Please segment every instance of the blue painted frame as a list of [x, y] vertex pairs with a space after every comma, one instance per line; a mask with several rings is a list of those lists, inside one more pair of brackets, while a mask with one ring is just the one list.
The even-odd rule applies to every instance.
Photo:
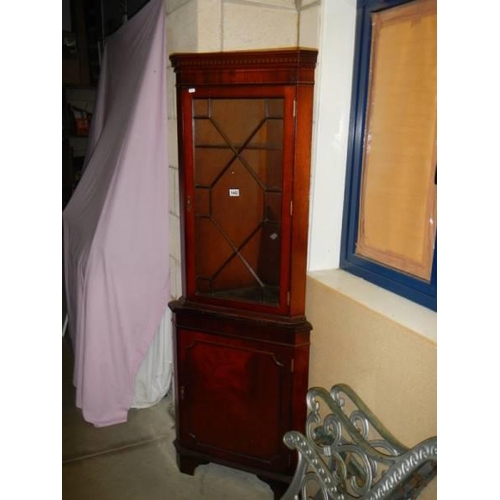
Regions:
[[363, 144], [367, 106], [371, 44], [371, 14], [376, 11], [406, 3], [412, 0], [358, 0], [357, 5], [353, 81], [347, 157], [347, 165], [341, 251], [340, 260], [340, 268], [433, 310], [437, 311], [437, 237], [435, 249], [430, 283], [356, 255], [355, 246], [357, 239]]

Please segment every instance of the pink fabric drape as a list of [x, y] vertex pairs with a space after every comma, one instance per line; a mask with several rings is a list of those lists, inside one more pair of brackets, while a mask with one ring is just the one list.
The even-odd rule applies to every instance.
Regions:
[[169, 278], [167, 125], [165, 19], [163, 0], [151, 0], [144, 8], [107, 40], [83, 175], [63, 214], [64, 251], [66, 287], [70, 333], [75, 353], [74, 383], [76, 387], [76, 405], [82, 409], [85, 420], [99, 427], [126, 421], [133, 400], [135, 376], [151, 342], [170, 296]]

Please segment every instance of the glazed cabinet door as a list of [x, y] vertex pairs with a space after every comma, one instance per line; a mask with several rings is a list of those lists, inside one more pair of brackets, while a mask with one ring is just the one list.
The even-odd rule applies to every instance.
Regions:
[[183, 88], [181, 110], [185, 144], [183, 146], [183, 169], [185, 197], [187, 296], [201, 302], [279, 313], [286, 313], [290, 260], [291, 189], [293, 177], [293, 125], [294, 87], [233, 88]]
[[208, 333], [179, 329], [177, 335], [180, 426], [178, 437], [183, 448], [189, 448], [222, 460], [233, 461], [247, 466], [283, 472], [289, 468], [290, 453], [283, 443], [283, 435], [290, 427], [291, 393], [291, 363], [290, 350], [282, 346]]

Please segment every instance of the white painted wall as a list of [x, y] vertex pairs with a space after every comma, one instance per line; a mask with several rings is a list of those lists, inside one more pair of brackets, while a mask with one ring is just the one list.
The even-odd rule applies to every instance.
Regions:
[[319, 29], [319, 61], [316, 79], [315, 113], [316, 118], [313, 136], [313, 151], [308, 265], [308, 271], [338, 268], [340, 248], [346, 165], [347, 144], [350, 108], [352, 73], [354, 50], [356, 0], [321, 1], [321, 21]]

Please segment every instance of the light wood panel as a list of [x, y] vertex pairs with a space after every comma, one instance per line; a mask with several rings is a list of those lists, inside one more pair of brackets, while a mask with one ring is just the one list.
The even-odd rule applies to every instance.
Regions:
[[357, 254], [426, 280], [430, 280], [436, 232], [436, 187], [435, 183], [436, 147], [437, 23], [436, 0], [419, 0], [407, 4], [375, 13], [372, 18], [373, 28], [370, 74], [370, 84], [364, 145]]

